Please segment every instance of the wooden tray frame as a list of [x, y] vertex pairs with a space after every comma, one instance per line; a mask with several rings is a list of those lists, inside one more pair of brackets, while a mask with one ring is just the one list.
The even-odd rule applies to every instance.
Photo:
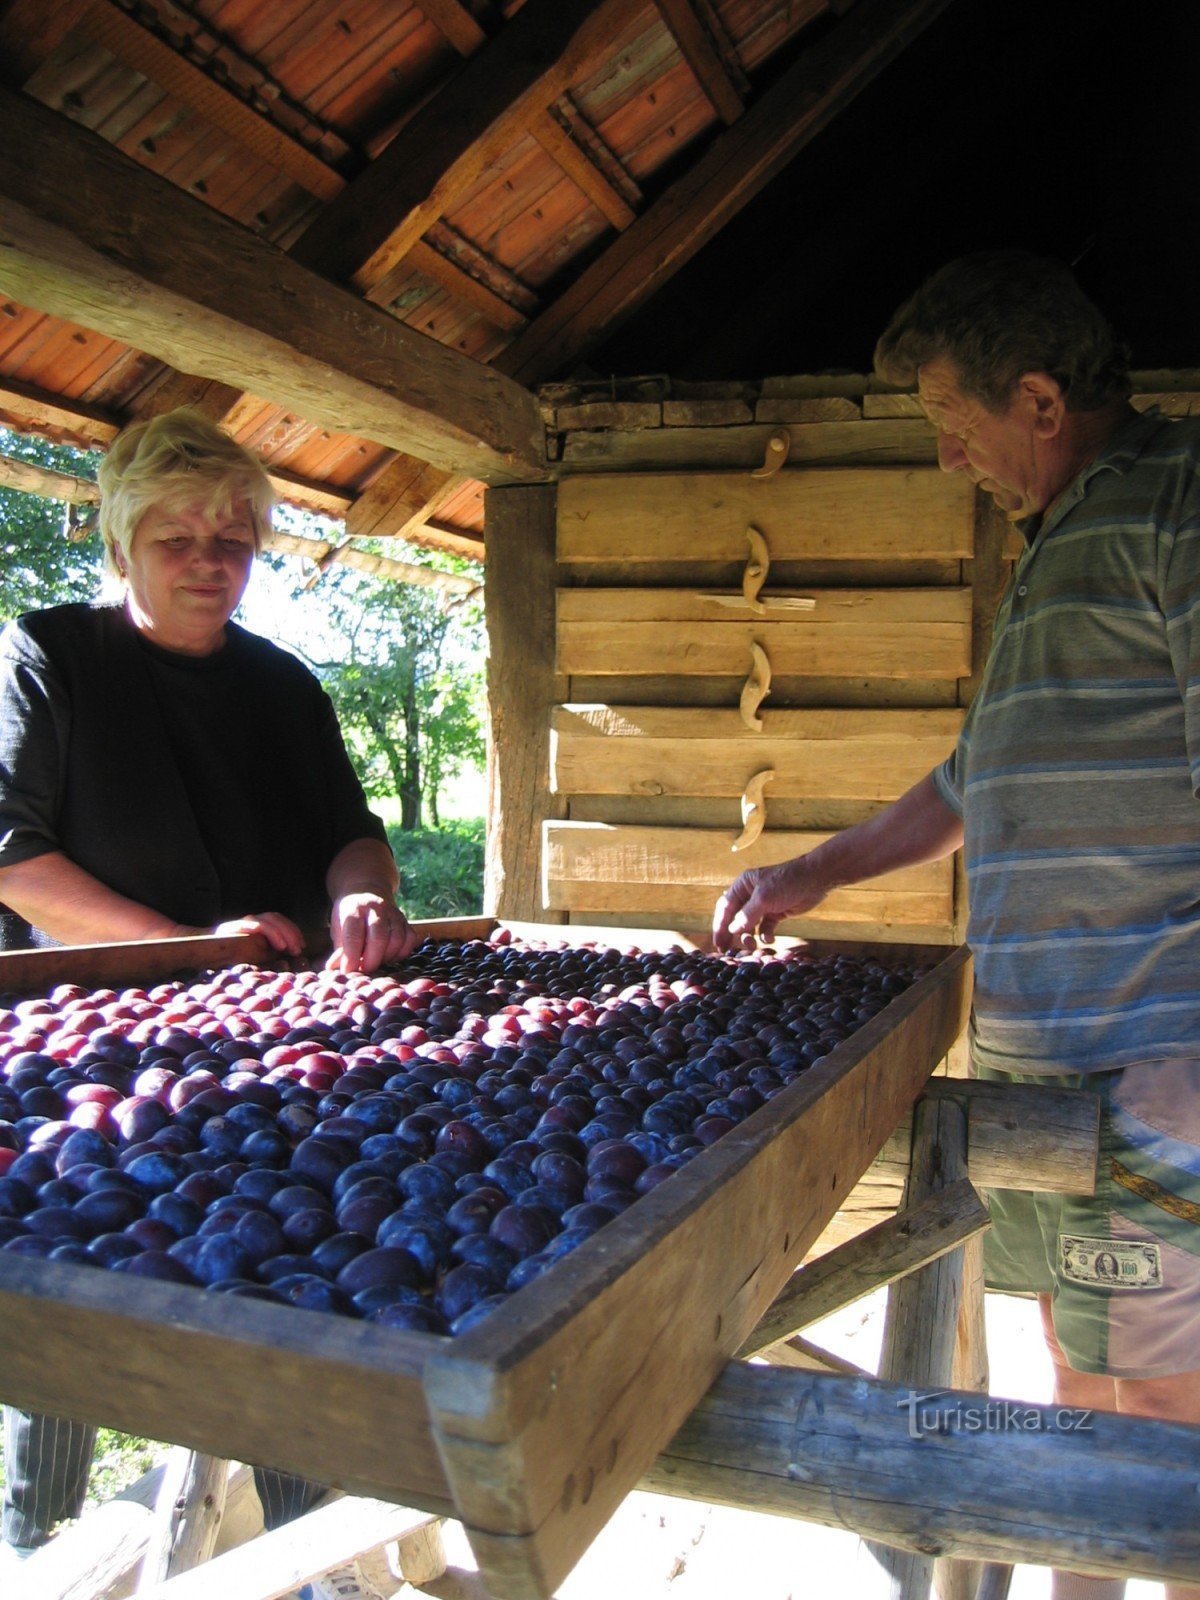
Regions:
[[[917, 948], [937, 965], [821, 1063], [470, 1332], [450, 1341], [152, 1281], [0, 1253], [0, 1395], [27, 1408], [76, 1417], [282, 1469], [462, 1519], [488, 1587], [500, 1600], [546, 1600], [681, 1425], [873, 1159], [966, 1023], [971, 962], [965, 949]], [[0, 993], [59, 982], [132, 983], [190, 967], [269, 959], [259, 941], [241, 937], [21, 953], [0, 957]], [[591, 936], [645, 948], [696, 947], [690, 939], [660, 931], [507, 923], [517, 934], [579, 943]], [[485, 917], [421, 925], [436, 936], [481, 937], [499, 924]], [[902, 957], [906, 946], [809, 947]]]

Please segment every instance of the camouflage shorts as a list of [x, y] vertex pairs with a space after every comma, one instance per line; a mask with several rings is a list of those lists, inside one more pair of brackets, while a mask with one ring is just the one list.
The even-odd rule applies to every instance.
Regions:
[[1158, 1377], [1200, 1369], [1200, 1060], [1149, 1063], [1085, 1076], [1010, 1074], [981, 1068], [980, 1078], [1091, 1090], [1101, 1096], [1100, 1164], [1094, 1197], [993, 1189], [986, 1194], [993, 1224], [984, 1242], [988, 1286], [1000, 1290], [1051, 1294], [1055, 1332], [1070, 1365], [1077, 1370], [1121, 1377]]

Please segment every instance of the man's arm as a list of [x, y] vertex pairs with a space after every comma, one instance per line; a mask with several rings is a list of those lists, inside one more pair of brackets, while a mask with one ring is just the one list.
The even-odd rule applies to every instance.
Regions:
[[943, 800], [930, 773], [879, 815], [836, 834], [811, 852], [775, 866], [750, 869], [741, 875], [719, 900], [714, 914], [713, 937], [717, 950], [752, 947], [755, 935], [769, 942], [778, 923], [786, 917], [800, 915], [817, 906], [834, 888], [951, 855], [963, 842], [963, 822], [954, 810]]
[[418, 943], [418, 936], [394, 901], [400, 878], [388, 846], [376, 838], [361, 838], [346, 845], [336, 855], [327, 872], [326, 885], [332, 903], [331, 934], [334, 948], [328, 965], [344, 971], [373, 971], [382, 965], [404, 959]]

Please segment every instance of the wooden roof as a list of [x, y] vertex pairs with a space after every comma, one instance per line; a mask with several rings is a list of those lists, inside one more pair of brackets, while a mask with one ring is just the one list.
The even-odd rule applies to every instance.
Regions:
[[96, 446], [126, 422], [186, 401], [201, 406], [262, 457], [289, 498], [345, 517], [348, 535], [418, 535], [462, 552], [480, 548], [482, 482], [536, 481], [551, 473], [534, 385], [576, 371], [924, 31], [947, 0], [377, 0], [8, 0], [0, 16], [0, 424]]

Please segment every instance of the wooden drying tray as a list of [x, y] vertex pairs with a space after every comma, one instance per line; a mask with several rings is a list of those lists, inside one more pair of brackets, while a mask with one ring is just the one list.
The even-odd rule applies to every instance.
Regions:
[[[810, 1071], [477, 1326], [454, 1341], [0, 1251], [0, 1395], [25, 1407], [83, 1418], [228, 1457], [257, 1462], [462, 1519], [489, 1589], [501, 1600], [546, 1599], [663, 1449], [760, 1317], [916, 1097], [966, 1022], [971, 967], [966, 949], [929, 948], [932, 970]], [[264, 957], [259, 941], [204, 939], [0, 956], [0, 992], [49, 989], [57, 983], [132, 984], [184, 969]], [[688, 938], [642, 929], [586, 929], [513, 923], [514, 933], [534, 937], [697, 948]], [[433, 936], [482, 937], [498, 925], [492, 918], [421, 924]], [[813, 946], [874, 954], [880, 947]]]

